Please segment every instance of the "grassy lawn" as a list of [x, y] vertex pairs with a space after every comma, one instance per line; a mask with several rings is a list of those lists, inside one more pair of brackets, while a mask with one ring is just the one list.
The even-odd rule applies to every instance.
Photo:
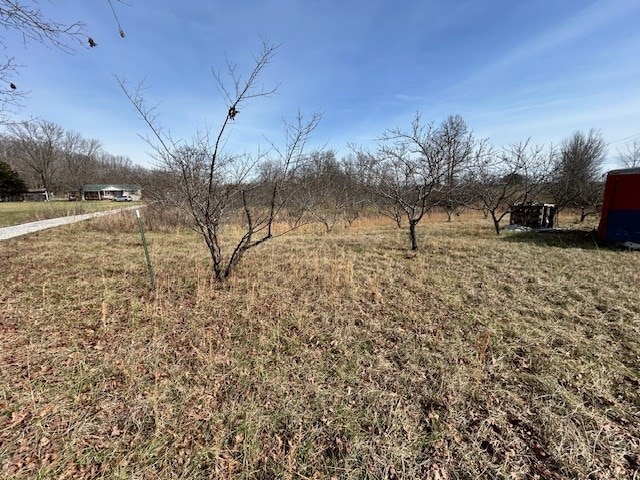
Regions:
[[130, 206], [134, 204], [133, 202], [121, 203], [109, 201], [83, 202], [57, 201], [49, 202], [0, 202], [0, 227], [10, 226], [35, 221], [66, 216], [76, 215]]
[[598, 248], [587, 235], [492, 233], [490, 222], [480, 218], [428, 219], [419, 227], [420, 252], [409, 253], [407, 234], [380, 220], [365, 220], [326, 236], [311, 228], [252, 249], [226, 286], [210, 286], [207, 254], [199, 237], [185, 230], [157, 228], [149, 217], [148, 238], [158, 280], [158, 290], [150, 292], [140, 239], [131, 216], [119, 215], [9, 240], [0, 244], [3, 278], [0, 293], [0, 478], [131, 478], [452, 479], [463, 478], [616, 479], [637, 477], [640, 466], [640, 301], [638, 295], [640, 253]]

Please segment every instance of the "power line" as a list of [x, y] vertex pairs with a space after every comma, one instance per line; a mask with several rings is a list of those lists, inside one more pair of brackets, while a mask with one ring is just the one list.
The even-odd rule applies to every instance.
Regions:
[[608, 146], [627, 141], [633, 139], [639, 139], [640, 137], [640, 132], [637, 133], [624, 138], [614, 141], [608, 142]]

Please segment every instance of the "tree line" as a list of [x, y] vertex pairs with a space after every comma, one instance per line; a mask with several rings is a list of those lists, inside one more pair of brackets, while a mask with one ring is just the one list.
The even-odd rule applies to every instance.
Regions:
[[52, 122], [43, 119], [8, 125], [5, 133], [0, 134], [0, 161], [3, 165], [3, 178], [9, 179], [9, 175], [14, 179], [13, 188], [5, 187], [0, 197], [10, 197], [23, 192], [28, 188], [40, 188], [61, 195], [81, 192], [83, 185], [93, 183], [131, 183], [149, 185], [152, 175], [150, 170], [135, 164], [127, 156], [115, 155], [105, 151], [98, 140], [85, 138], [80, 133], [68, 130]]
[[[500, 224], [513, 206], [530, 202], [554, 202], [558, 212], [568, 208], [580, 209], [582, 221], [587, 216], [598, 212], [603, 183], [601, 168], [606, 152], [606, 143], [597, 131], [576, 132], [556, 147], [536, 146], [527, 141], [499, 149], [492, 147], [487, 139], [477, 139], [459, 114], [450, 116], [439, 124], [424, 124], [418, 113], [408, 129], [391, 129], [381, 136], [375, 148], [367, 149], [351, 145], [352, 153], [339, 160], [333, 150], [315, 151], [306, 154], [281, 188], [288, 191], [286, 204], [282, 209], [282, 219], [292, 226], [311, 221], [321, 223], [328, 233], [340, 221], [350, 224], [364, 213], [375, 213], [390, 217], [400, 228], [407, 227], [412, 250], [418, 248], [416, 227], [428, 213], [437, 209], [446, 213], [449, 219], [465, 210], [479, 210], [492, 219], [496, 233], [500, 234]], [[251, 186], [247, 183], [244, 187], [258, 190], [280, 173], [272, 162], [262, 163], [257, 178]]]
[[[184, 220], [202, 234], [210, 250], [218, 277], [226, 278], [249, 248], [310, 222], [320, 223], [328, 233], [340, 222], [350, 225], [361, 216], [374, 213], [389, 217], [401, 228], [407, 228], [411, 249], [418, 249], [417, 226], [429, 212], [438, 209], [451, 217], [465, 210], [481, 210], [492, 220], [496, 233], [500, 234], [501, 224], [513, 205], [539, 201], [555, 203], [558, 213], [567, 208], [580, 209], [582, 221], [587, 215], [598, 213], [603, 184], [601, 167], [606, 153], [606, 143], [598, 131], [576, 132], [555, 147], [542, 147], [526, 141], [495, 149], [487, 139], [477, 138], [460, 115], [451, 115], [439, 124], [423, 122], [421, 114], [416, 114], [408, 129], [394, 128], [382, 133], [373, 149], [350, 145], [351, 153], [339, 159], [332, 149], [306, 151], [306, 145], [320, 118], [317, 114], [305, 121], [301, 115], [284, 129], [284, 143], [271, 142], [271, 148], [255, 157], [231, 155], [215, 148], [221, 137], [198, 136], [191, 142], [173, 142], [165, 138], [155, 144], [158, 166], [152, 170], [134, 164], [129, 158], [105, 152], [99, 142], [45, 120], [37, 120], [9, 125], [0, 138], [0, 196], [10, 196], [29, 187], [60, 193], [80, 192], [83, 185], [91, 183], [135, 183], [143, 185], [146, 198], [180, 211]], [[228, 258], [223, 258], [225, 249], [220, 234], [221, 227], [231, 222], [244, 225], [245, 233]], [[633, 160], [633, 147], [629, 147], [626, 158]], [[276, 232], [275, 222], [288, 226]]]

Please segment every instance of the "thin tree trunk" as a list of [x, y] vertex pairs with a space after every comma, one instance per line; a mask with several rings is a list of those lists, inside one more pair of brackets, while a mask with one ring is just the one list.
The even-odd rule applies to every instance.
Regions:
[[492, 217], [496, 234], [500, 235], [500, 219], [497, 218], [494, 212], [491, 212]]
[[416, 235], [416, 224], [418, 223], [413, 220], [411, 220], [409, 224], [409, 231], [411, 243], [411, 247], [412, 251], [414, 251], [418, 250], [418, 247]]
[[597, 212], [593, 211], [588, 211], [584, 208], [581, 209], [580, 223], [583, 223], [586, 218], [590, 215], [593, 215]]
[[397, 228], [401, 229], [402, 227], [402, 217], [400, 213], [396, 211], [394, 214], [395, 221]]

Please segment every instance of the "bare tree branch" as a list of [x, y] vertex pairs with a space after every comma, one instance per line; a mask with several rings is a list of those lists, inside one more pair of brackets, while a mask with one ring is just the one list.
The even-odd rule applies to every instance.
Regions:
[[[59, 22], [45, 14], [40, 7], [40, 2], [36, 0], [0, 0], [0, 45], [5, 52], [10, 48], [5, 41], [5, 32], [14, 32], [21, 36], [23, 45], [33, 42], [57, 49], [66, 53], [72, 53], [80, 46], [88, 42], [89, 48], [97, 45], [93, 38], [88, 35], [85, 23], [80, 20], [70, 23]], [[16, 78], [20, 66], [11, 55], [5, 55], [4, 61], [0, 62], [0, 124], [7, 124], [16, 110], [22, 107], [27, 91]], [[125, 37], [113, 2], [116, 1], [122, 4], [122, 0], [107, 0], [116, 21], [118, 25], [120, 36]]]

